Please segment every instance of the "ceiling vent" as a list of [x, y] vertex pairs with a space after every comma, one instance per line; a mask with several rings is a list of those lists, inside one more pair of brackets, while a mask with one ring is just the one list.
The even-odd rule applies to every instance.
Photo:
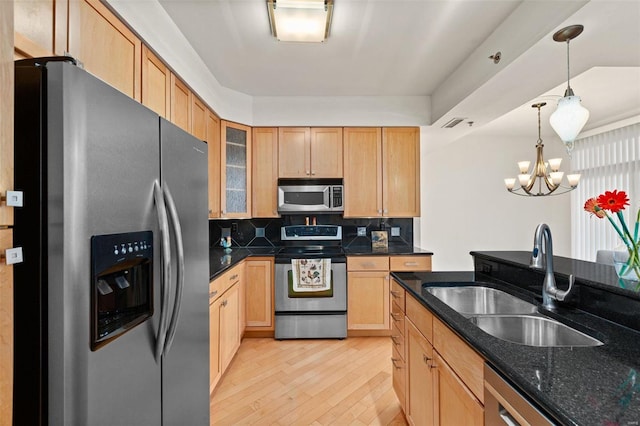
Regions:
[[466, 119], [464, 118], [454, 118], [442, 126], [442, 128], [452, 128], [459, 124], [460, 123]]

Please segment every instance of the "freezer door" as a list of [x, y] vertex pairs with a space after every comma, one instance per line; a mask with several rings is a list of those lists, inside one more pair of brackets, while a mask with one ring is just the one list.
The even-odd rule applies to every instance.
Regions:
[[153, 198], [153, 183], [159, 176], [158, 116], [148, 109], [84, 71], [66, 63], [48, 64], [47, 113], [48, 117], [47, 202], [49, 326], [49, 425], [161, 425], [161, 365], [153, 358], [158, 309], [151, 318], [95, 351], [90, 351], [90, 297], [91, 281], [90, 242], [93, 235], [152, 230], [154, 237], [154, 307], [159, 306], [160, 252], [157, 221]]
[[180, 303], [179, 316], [174, 322], [176, 326], [171, 345], [167, 340], [166, 352], [162, 358], [163, 426], [180, 425], [209, 425], [209, 319], [208, 290], [209, 276], [208, 199], [208, 184], [207, 145], [161, 117], [160, 122], [161, 146], [161, 178], [163, 190], [170, 193], [175, 204], [182, 233], [184, 256], [184, 284], [181, 301], [176, 300], [175, 296], [178, 262], [176, 240], [172, 230], [172, 290], [170, 295], [169, 312], [175, 312], [175, 303]]

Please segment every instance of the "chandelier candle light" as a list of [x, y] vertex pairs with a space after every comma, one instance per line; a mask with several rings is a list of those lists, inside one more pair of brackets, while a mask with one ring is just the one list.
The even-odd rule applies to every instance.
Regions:
[[516, 178], [510, 178], [504, 179], [507, 190], [513, 194], [525, 196], [537, 196], [556, 195], [568, 192], [576, 188], [579, 182], [580, 174], [571, 174], [567, 175], [568, 187], [560, 185], [564, 176], [564, 172], [560, 172], [561, 158], [554, 158], [549, 160], [548, 163], [544, 161], [543, 154], [543, 145], [541, 137], [540, 116], [540, 109], [547, 104], [543, 102], [531, 105], [538, 110], [538, 138], [536, 146], [537, 156], [533, 169], [529, 172], [530, 161], [521, 161], [517, 163], [520, 171], [517, 180], [520, 186], [516, 188]]

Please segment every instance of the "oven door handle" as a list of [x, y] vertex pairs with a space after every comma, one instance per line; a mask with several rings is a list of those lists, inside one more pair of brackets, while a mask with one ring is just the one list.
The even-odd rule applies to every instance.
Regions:
[[171, 257], [169, 229], [166, 208], [163, 195], [158, 181], [154, 181], [154, 199], [157, 211], [159, 228], [161, 240], [161, 254], [162, 272], [160, 280], [161, 296], [160, 316], [156, 338], [155, 351], [155, 358], [158, 363], [161, 358], [165, 344], [167, 324], [167, 307], [169, 303], [169, 298], [171, 275]]
[[164, 351], [164, 355], [168, 354], [174, 338], [180, 313], [184, 283], [184, 273], [185, 265], [184, 248], [181, 225], [175, 202], [167, 185], [162, 186], [171, 224], [173, 228], [176, 245], [177, 267], [177, 275], [175, 295], [173, 309], [165, 343]]

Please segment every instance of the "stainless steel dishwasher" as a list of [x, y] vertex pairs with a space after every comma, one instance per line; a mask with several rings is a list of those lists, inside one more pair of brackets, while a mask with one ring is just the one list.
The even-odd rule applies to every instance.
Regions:
[[515, 389], [491, 367], [485, 363], [484, 370], [484, 391], [485, 413], [485, 426], [532, 426], [557, 425], [533, 405]]

